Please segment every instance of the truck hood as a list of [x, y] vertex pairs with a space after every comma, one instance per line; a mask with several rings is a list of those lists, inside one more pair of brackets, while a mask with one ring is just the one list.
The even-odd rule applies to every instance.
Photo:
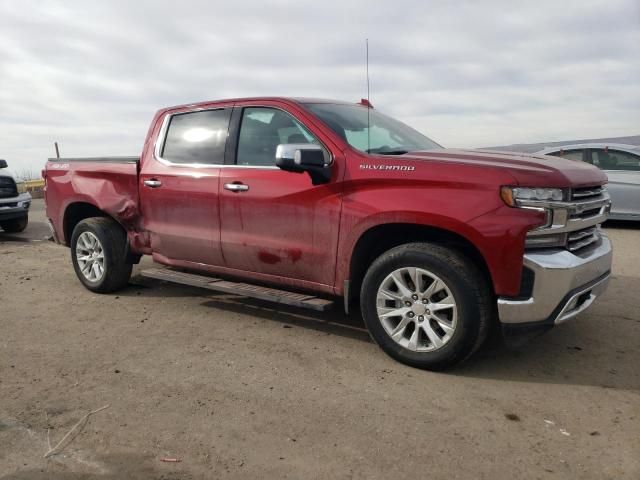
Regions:
[[566, 188], [605, 184], [607, 180], [606, 175], [596, 167], [581, 161], [551, 156], [513, 152], [481, 150], [443, 149], [426, 151], [410, 152], [400, 157], [407, 160], [430, 161], [470, 165], [506, 170], [511, 174], [519, 185], [525, 186]]

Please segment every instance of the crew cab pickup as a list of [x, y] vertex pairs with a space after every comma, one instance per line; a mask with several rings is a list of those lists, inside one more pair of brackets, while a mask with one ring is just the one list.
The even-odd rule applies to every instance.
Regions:
[[24, 231], [28, 224], [28, 214], [32, 198], [28, 192], [19, 192], [18, 187], [12, 175], [1, 171], [8, 166], [6, 160], [0, 159], [0, 230], [9, 233], [18, 233]]
[[50, 159], [45, 168], [47, 214], [56, 241], [70, 247], [73, 265], [80, 281], [93, 292], [113, 292], [126, 286], [134, 264], [144, 254], [165, 267], [153, 269], [148, 276], [320, 309], [341, 298], [347, 310], [358, 305], [370, 334], [385, 352], [401, 362], [426, 369], [443, 369], [464, 360], [482, 344], [492, 323], [501, 326], [507, 337], [552, 327], [582, 313], [607, 288], [613, 255], [610, 242], [600, 228], [610, 207], [605, 174], [591, 165], [558, 157], [446, 149], [404, 124], [377, 111], [366, 101], [356, 104], [325, 100], [282, 98], [246, 98], [185, 105], [159, 110], [153, 119], [140, 157]]

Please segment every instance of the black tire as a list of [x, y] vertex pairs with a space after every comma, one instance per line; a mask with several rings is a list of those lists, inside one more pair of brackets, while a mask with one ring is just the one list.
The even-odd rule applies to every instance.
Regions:
[[28, 216], [24, 215], [26, 216], [19, 218], [15, 219], [7, 220], [0, 222], [0, 227], [4, 232], [9, 233], [19, 233], [25, 230], [28, 224]]
[[[71, 255], [73, 266], [77, 276], [86, 288], [96, 293], [110, 293], [124, 288], [128, 283], [132, 270], [132, 264], [126, 262], [126, 254], [127, 238], [124, 230], [114, 219], [103, 217], [84, 219], [74, 228], [71, 239]], [[104, 273], [98, 281], [90, 281], [81, 271], [76, 255], [76, 250], [78, 239], [83, 232], [90, 232], [97, 237], [101, 245], [104, 256]]]
[[[457, 251], [437, 244], [424, 242], [407, 244], [396, 247], [384, 253], [371, 264], [363, 281], [360, 299], [363, 319], [374, 341], [389, 355], [402, 363], [418, 368], [432, 370], [442, 370], [454, 366], [467, 358], [481, 346], [487, 335], [491, 323], [495, 317], [495, 309], [492, 301], [493, 295], [487, 279], [473, 262]], [[378, 290], [389, 274], [404, 267], [418, 267], [429, 271], [438, 276], [448, 287], [455, 300], [457, 311], [457, 322], [454, 330], [447, 342], [439, 348], [431, 351], [414, 351], [401, 345], [391, 338], [383, 326], [377, 312], [377, 298]]]

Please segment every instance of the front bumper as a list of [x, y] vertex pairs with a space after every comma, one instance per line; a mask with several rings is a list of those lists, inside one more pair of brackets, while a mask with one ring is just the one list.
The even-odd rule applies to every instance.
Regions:
[[21, 218], [27, 215], [29, 210], [32, 199], [31, 195], [28, 193], [24, 193], [14, 197], [0, 199], [0, 221]]
[[609, 240], [603, 233], [597, 245], [584, 253], [575, 254], [567, 250], [542, 251], [524, 254], [524, 266], [533, 271], [533, 286], [529, 298], [499, 298], [497, 303], [500, 322], [505, 326], [518, 327], [537, 325], [551, 326], [569, 320], [587, 309], [606, 289], [609, 281], [612, 262], [612, 248]]

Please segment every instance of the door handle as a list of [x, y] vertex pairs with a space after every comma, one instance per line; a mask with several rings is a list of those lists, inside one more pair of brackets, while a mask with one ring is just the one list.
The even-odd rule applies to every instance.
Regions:
[[224, 188], [230, 191], [237, 192], [242, 192], [247, 191], [249, 190], [249, 186], [241, 183], [226, 183], [225, 185], [224, 183]]
[[162, 182], [158, 180], [154, 179], [150, 179], [148, 180], [144, 180], [144, 185], [151, 188], [157, 188], [161, 186], [162, 186]]

